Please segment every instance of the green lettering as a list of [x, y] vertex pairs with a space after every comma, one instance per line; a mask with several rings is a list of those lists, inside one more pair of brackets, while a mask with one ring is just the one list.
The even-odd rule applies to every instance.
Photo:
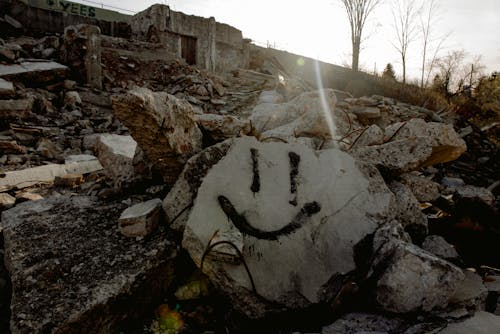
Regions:
[[78, 4], [74, 3], [72, 3], [71, 6], [71, 13], [74, 14], [78, 14]]
[[87, 16], [87, 6], [83, 5], [80, 5], [80, 15], [85, 16]]
[[95, 8], [91, 7], [89, 7], [88, 10], [88, 16], [90, 17], [94, 17], [96, 16], [95, 12]]
[[61, 7], [62, 5], [63, 11], [67, 11], [68, 7], [69, 9], [70, 3], [66, 3], [62, 1], [60, 1], [60, 3]]

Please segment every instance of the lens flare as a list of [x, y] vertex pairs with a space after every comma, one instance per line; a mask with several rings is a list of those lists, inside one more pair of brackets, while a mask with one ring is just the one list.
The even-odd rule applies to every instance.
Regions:
[[327, 123], [331, 137], [335, 140], [335, 134], [337, 133], [337, 129], [332, 115], [333, 111], [331, 110], [326, 98], [325, 93], [324, 87], [321, 75], [321, 72], [318, 60], [314, 60], [314, 66], [316, 78], [316, 82], [318, 89], [319, 94], [323, 113], [324, 113]]

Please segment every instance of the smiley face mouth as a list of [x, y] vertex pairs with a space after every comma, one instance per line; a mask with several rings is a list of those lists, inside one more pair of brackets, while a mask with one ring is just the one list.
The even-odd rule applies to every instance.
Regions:
[[238, 213], [231, 202], [227, 197], [221, 195], [217, 197], [220, 206], [227, 217], [241, 233], [252, 236], [259, 239], [270, 240], [277, 240], [281, 236], [289, 235], [293, 233], [298, 229], [303, 226], [307, 219], [321, 210], [321, 207], [319, 203], [315, 201], [304, 204], [304, 205], [293, 219], [286, 225], [279, 229], [272, 231], [266, 231], [253, 227], [242, 214]]

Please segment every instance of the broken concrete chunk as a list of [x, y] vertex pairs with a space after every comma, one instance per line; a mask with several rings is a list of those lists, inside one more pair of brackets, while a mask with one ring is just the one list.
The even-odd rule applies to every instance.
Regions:
[[416, 118], [404, 123], [396, 123], [389, 126], [385, 129], [385, 134], [387, 138], [392, 138], [392, 140], [398, 140], [422, 137], [430, 138], [432, 150], [432, 154], [426, 161], [422, 163], [422, 167], [434, 165], [434, 164], [452, 161], [458, 158], [461, 154], [465, 152], [467, 148], [464, 141], [455, 131], [452, 126], [440, 123], [431, 122], [427, 123], [422, 119]]
[[381, 113], [379, 108], [375, 107], [355, 107], [351, 109], [351, 112], [357, 116], [362, 122], [365, 121], [369, 121], [375, 119], [377, 119], [381, 117]]
[[44, 333], [66, 333], [73, 332], [90, 333], [119, 332], [118, 327], [123, 320], [151, 316], [150, 310], [161, 302], [172, 280], [172, 260], [175, 255], [175, 247], [168, 241], [164, 231], [140, 240], [125, 238], [116, 231], [116, 222], [125, 205], [118, 203], [99, 203], [96, 198], [83, 196], [58, 196], [39, 201], [23, 203], [2, 213], [1, 224], [5, 241], [5, 259], [13, 284], [11, 327], [12, 333], [21, 334]]
[[430, 202], [434, 201], [440, 197], [439, 184], [423, 176], [422, 176], [409, 173], [401, 175], [401, 183], [405, 184], [411, 191], [415, 197], [419, 202]]
[[194, 119], [200, 128], [204, 130], [204, 134], [210, 136], [212, 140], [221, 141], [231, 138], [249, 134], [251, 131], [251, 125], [249, 120], [243, 120], [233, 116], [212, 114], [202, 114], [200, 115], [195, 115]]
[[195, 263], [200, 267], [203, 255], [216, 231], [223, 234], [233, 228], [239, 230], [243, 237], [242, 255], [249, 268], [250, 276], [242, 263], [238, 265], [224, 261], [204, 258], [203, 270], [217, 287], [229, 295], [236, 307], [251, 317], [261, 317], [271, 310], [282, 307], [294, 309], [320, 302], [323, 290], [333, 275], [342, 275], [356, 269], [354, 261], [354, 246], [375, 231], [380, 221], [391, 215], [393, 195], [387, 188], [372, 190], [373, 183], [384, 184], [381, 176], [374, 170], [370, 176], [364, 174], [352, 157], [345, 153], [335, 149], [316, 152], [300, 144], [262, 143], [251, 137], [243, 137], [235, 140], [225, 157], [212, 167], [204, 178], [200, 187], [184, 231], [183, 247], [187, 249]]
[[163, 202], [163, 208], [166, 214], [167, 222], [173, 230], [183, 232], [191, 207], [196, 196], [199, 188], [208, 171], [225, 156], [229, 148], [234, 141], [230, 139], [212, 146], [211, 146], [189, 159], [186, 164], [183, 171]]
[[454, 246], [448, 243], [443, 237], [436, 235], [427, 236], [422, 245], [423, 249], [441, 258], [448, 260], [455, 260], [459, 258], [459, 255], [456, 250]]
[[115, 188], [120, 188], [123, 186], [127, 186], [128, 183], [132, 182], [135, 176], [133, 161], [137, 145], [135, 141], [131, 136], [127, 136], [111, 134], [100, 134], [96, 144], [97, 157], [104, 168], [106, 174], [112, 181]]
[[167, 183], [173, 184], [182, 170], [183, 166], [189, 157], [199, 152], [202, 146], [202, 134], [195, 122], [193, 109], [189, 103], [163, 92], [153, 92], [145, 88], [136, 88], [123, 95], [114, 96], [112, 100], [115, 113], [129, 129], [133, 137], [139, 144], [155, 167], [162, 175]]
[[419, 169], [429, 158], [432, 154], [431, 139], [420, 136], [419, 138], [411, 138], [403, 140], [392, 141], [381, 145], [368, 146], [355, 148], [351, 150], [351, 154], [361, 161], [374, 164], [382, 168], [398, 173], [403, 173]]
[[0, 98], [9, 98], [14, 96], [15, 94], [15, 89], [12, 83], [3, 79], [0, 78]]
[[15, 197], [12, 196], [7, 193], [0, 193], [0, 211], [2, 211], [6, 209], [9, 209], [14, 206], [16, 201]]
[[162, 202], [160, 199], [153, 199], [146, 202], [140, 203], [130, 207], [123, 211], [119, 219], [119, 230], [124, 236], [131, 237], [143, 237], [152, 233], [158, 226], [162, 217], [162, 210], [161, 206]]
[[383, 144], [384, 137], [384, 133], [381, 128], [374, 124], [373, 124], [360, 134], [358, 134], [358, 138], [354, 137], [356, 141], [352, 147], [359, 147]]
[[398, 240], [394, 238], [385, 244], [375, 240], [387, 240], [387, 237], [380, 237], [376, 235], [374, 241], [374, 249], [378, 255], [373, 264], [383, 266], [383, 272], [377, 281], [376, 296], [377, 302], [387, 311], [398, 313], [414, 312], [419, 310], [430, 311], [435, 308], [443, 308], [447, 306], [450, 299], [464, 277], [461, 269], [431, 254], [404, 240]]

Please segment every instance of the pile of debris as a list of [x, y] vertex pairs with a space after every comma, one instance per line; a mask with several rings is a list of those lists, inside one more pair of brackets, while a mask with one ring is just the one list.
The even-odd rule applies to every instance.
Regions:
[[[328, 89], [312, 89], [298, 79], [240, 69], [221, 77], [178, 62], [146, 61], [105, 51], [102, 56], [104, 88], [89, 88], [71, 80], [76, 74], [92, 79], [95, 72], [67, 56], [85, 45], [85, 38], [66, 38], [22, 43], [17, 38], [2, 46], [14, 54], [0, 66], [0, 142], [2, 167], [0, 195], [2, 245], [7, 272], [0, 264], [0, 297], [11, 293], [10, 331], [14, 333], [85, 333], [138, 332], [149, 322], [157, 305], [156, 331], [170, 329], [188, 333], [220, 331], [355, 333], [491, 333], [500, 331], [498, 238], [500, 211], [497, 177], [485, 155], [480, 187], [453, 163], [468, 150], [464, 138], [475, 136], [475, 131], [456, 131], [450, 117], [380, 96], [353, 98], [349, 93]], [[58, 63], [21, 60], [22, 55], [52, 57], [63, 56], [70, 68]], [[92, 27], [66, 28], [84, 35], [93, 31]], [[474, 235], [476, 249], [472, 249], [466, 235]], [[5, 303], [1, 302], [0, 314], [8, 314]]]

